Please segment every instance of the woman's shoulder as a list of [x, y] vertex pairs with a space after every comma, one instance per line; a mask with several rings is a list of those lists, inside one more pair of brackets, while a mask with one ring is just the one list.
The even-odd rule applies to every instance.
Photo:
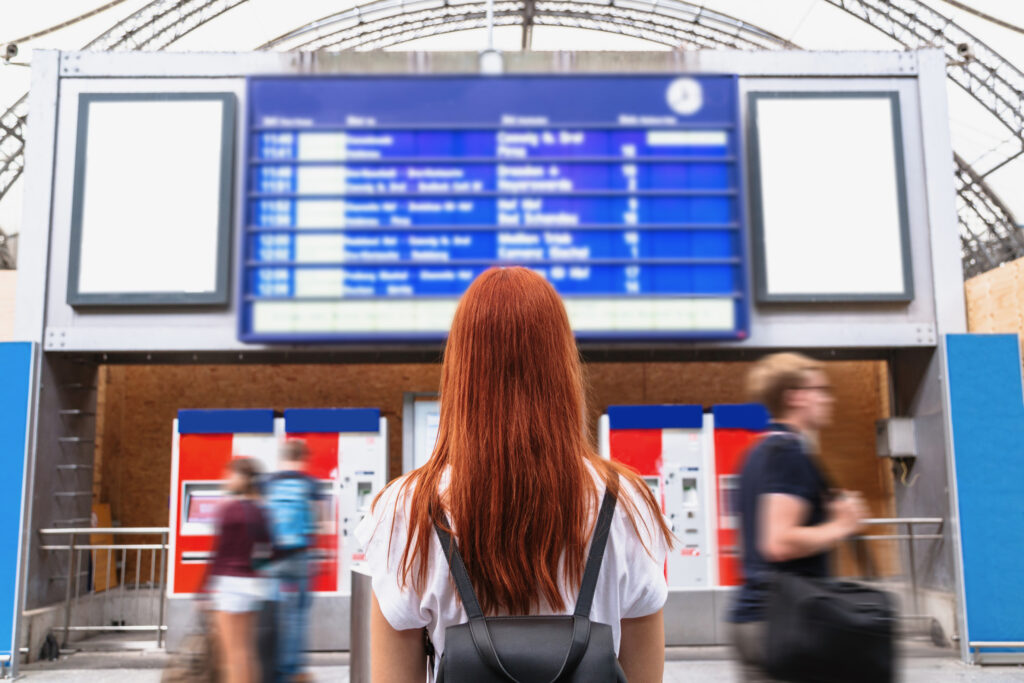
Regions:
[[236, 516], [244, 513], [248, 502], [241, 498], [231, 497], [224, 501], [221, 505], [219, 509], [222, 516]]
[[[626, 618], [645, 616], [658, 610], [664, 605], [667, 589], [664, 578], [664, 566], [669, 550], [669, 538], [665, 532], [664, 519], [645, 482], [639, 478], [619, 474], [617, 502], [609, 537], [609, 550], [605, 560], [608, 574], [619, 588], [619, 616]], [[599, 491], [604, 496], [603, 479]]]
[[236, 498], [230, 498], [222, 503], [218, 509], [217, 514], [219, 520], [219, 524], [223, 527], [245, 524], [247, 520], [251, 518], [246, 502], [242, 499]]
[[249, 498], [234, 498], [225, 502], [220, 510], [223, 517], [234, 519], [251, 519], [264, 516], [264, 509], [260, 501]]
[[[645, 484], [630, 477], [619, 475], [617, 497], [611, 532], [612, 536], [623, 536], [640, 540], [645, 547], [658, 546], [665, 542], [657, 516], [661, 513], [652, 509], [648, 499], [649, 493]], [[606, 491], [604, 476], [599, 464], [591, 462], [589, 464], [599, 498], [599, 504]]]
[[404, 532], [407, 526], [411, 508], [411, 497], [417, 483], [411, 472], [389, 482], [374, 501], [371, 507], [370, 513], [366, 515], [357, 527], [355, 534], [358, 541], [365, 545], [374, 537], [379, 529], [390, 529], [383, 534], [388, 537]]
[[372, 505], [374, 516], [380, 513], [387, 514], [402, 514], [411, 502], [412, 494], [416, 487], [416, 479], [412, 471], [392, 480], [386, 485]]
[[[618, 482], [618, 498], [626, 498], [632, 501], [642, 501], [644, 497], [644, 490], [647, 486], [641, 481], [635, 481], [636, 477], [628, 477], [615, 472], [610, 465], [605, 469], [606, 461], [600, 460], [598, 461], [587, 461], [587, 465], [598, 493], [603, 496], [606, 490], [606, 477], [609, 471], [613, 472]], [[616, 510], [620, 510], [621, 506], [617, 505]]]

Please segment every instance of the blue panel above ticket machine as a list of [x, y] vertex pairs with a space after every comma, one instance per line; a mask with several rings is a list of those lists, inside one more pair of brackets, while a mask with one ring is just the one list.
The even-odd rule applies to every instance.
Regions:
[[578, 337], [595, 339], [694, 338], [744, 339], [748, 331], [737, 85], [735, 76], [596, 76], [251, 78], [249, 84], [247, 192], [241, 340], [255, 342], [336, 341], [356, 339], [443, 339], [459, 296], [479, 273], [493, 265], [523, 265], [542, 273], [562, 295]]

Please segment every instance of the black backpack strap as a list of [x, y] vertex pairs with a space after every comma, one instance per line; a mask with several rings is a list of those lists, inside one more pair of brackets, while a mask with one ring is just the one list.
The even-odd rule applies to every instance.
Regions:
[[559, 673], [553, 681], [559, 680], [564, 673], [575, 670], [585, 653], [589, 643], [591, 623], [589, 617], [598, 578], [615, 510], [617, 499], [610, 490], [606, 489], [595, 525], [590, 548], [573, 617], [574, 622], [572, 640], [565, 660]]
[[435, 530], [448, 563], [456, 588], [468, 617], [473, 642], [482, 660], [495, 672], [505, 676], [508, 681], [515, 681], [501, 663], [494, 646], [483, 614], [461, 555], [449, 532], [444, 527], [450, 525], [445, 514], [441, 513], [439, 521], [435, 521]]
[[[573, 616], [573, 631], [570, 645], [560, 670], [550, 683], [555, 683], [566, 673], [575, 670], [586, 651], [590, 636], [590, 625], [589, 614], [617, 500], [610, 491], [606, 490], [598, 516], [581, 584], [581, 588]], [[450, 525], [443, 512], [434, 526], [446, 558], [457, 589], [468, 617], [471, 635], [478, 653], [487, 666], [510, 681], [517, 681], [503, 666], [495, 648], [486, 622], [461, 555], [449, 532], [442, 528]]]
[[589, 618], [599, 573], [602, 563], [617, 500], [610, 490], [606, 489], [595, 527], [590, 549], [585, 567], [579, 595], [573, 615]]
[[446, 516], [442, 513], [434, 526], [445, 556], [448, 560], [450, 571], [453, 577], [456, 588], [468, 616], [470, 620], [483, 618], [483, 614], [476, 596], [469, 576], [460, 553], [449, 532], [442, 527], [450, 526]]

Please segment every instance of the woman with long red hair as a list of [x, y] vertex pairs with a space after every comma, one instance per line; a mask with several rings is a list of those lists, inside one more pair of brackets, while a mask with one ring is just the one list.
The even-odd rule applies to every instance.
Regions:
[[590, 614], [593, 621], [611, 625], [620, 664], [631, 683], [661, 682], [664, 665], [664, 627], [662, 610], [667, 594], [663, 565], [672, 536], [648, 487], [635, 473], [599, 457], [587, 433], [584, 385], [578, 351], [563, 303], [551, 285], [538, 274], [524, 268], [495, 268], [482, 273], [465, 292], [455, 314], [445, 350], [440, 388], [440, 429], [433, 453], [427, 464], [395, 481], [384, 490], [355, 534], [366, 550], [374, 596], [371, 621], [372, 679], [375, 683], [423, 681], [427, 676], [423, 632], [425, 627], [439, 655], [443, 652], [445, 628], [468, 620], [449, 575], [448, 561], [434, 532], [434, 523], [447, 519], [485, 615], [565, 614], [571, 610], [581, 583], [590, 538], [606, 487], [618, 500]]

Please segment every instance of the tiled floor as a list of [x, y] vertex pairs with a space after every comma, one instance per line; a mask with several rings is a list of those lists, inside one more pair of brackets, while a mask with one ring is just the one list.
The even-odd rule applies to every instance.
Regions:
[[[77, 681], [87, 681], [99, 683], [157, 683], [160, 679], [161, 669], [167, 661], [167, 654], [143, 651], [110, 653], [76, 654], [54, 663], [38, 663], [21, 668], [26, 680], [32, 683], [51, 683]], [[1024, 681], [1024, 667], [971, 667], [961, 664], [951, 651], [929, 650], [913, 650], [903, 661], [903, 683], [990, 683]], [[730, 682], [735, 680], [733, 667], [724, 648], [674, 648], [668, 652], [664, 679], [665, 683], [699, 682], [704, 683]], [[315, 655], [313, 672], [317, 681], [336, 683], [349, 683], [349, 669], [346, 655]]]

